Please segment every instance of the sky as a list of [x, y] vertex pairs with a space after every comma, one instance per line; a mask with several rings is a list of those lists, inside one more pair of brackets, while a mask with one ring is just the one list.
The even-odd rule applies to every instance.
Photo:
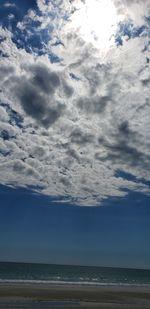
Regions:
[[150, 268], [150, 250], [148, 245], [150, 236], [150, 170], [150, 124], [149, 120], [150, 104], [150, 4], [149, 0], [42, 0], [0, 0], [0, 7], [0, 210], [0, 260], [23, 261], [91, 265]]

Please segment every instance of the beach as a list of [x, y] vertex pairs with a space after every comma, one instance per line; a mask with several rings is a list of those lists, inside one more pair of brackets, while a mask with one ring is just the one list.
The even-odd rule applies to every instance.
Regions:
[[0, 283], [0, 309], [10, 308], [19, 309], [23, 308], [32, 309], [37, 308], [41, 309], [52, 308], [75, 308], [89, 308], [120, 309], [127, 309], [131, 308], [137, 309], [139, 308], [146, 309], [150, 308], [150, 291], [149, 287], [135, 287], [127, 286], [129, 287], [96, 286], [56, 285], [49, 284], [19, 283]]

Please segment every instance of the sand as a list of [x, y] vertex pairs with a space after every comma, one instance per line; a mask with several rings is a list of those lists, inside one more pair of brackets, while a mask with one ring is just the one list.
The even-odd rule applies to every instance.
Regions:
[[46, 284], [42, 284], [8, 283], [2, 284], [1, 282], [0, 287], [0, 309], [10, 308], [18, 309], [23, 309], [24, 308], [29, 309], [40, 308], [38, 309], [55, 308], [59, 309], [70, 308], [68, 309], [75, 308], [87, 308], [92, 309], [96, 308], [113, 309], [150, 309], [150, 292], [149, 288], [141, 287], [105, 287], [73, 286], [62, 286]]

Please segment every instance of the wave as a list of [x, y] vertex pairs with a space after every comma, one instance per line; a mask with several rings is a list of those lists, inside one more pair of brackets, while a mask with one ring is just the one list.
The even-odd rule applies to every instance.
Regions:
[[14, 279], [1, 279], [0, 277], [0, 284], [5, 284], [3, 283], [10, 284], [42, 284], [59, 285], [78, 286], [94, 286], [109, 287], [113, 286], [120, 287], [146, 287], [150, 288], [150, 284], [148, 283], [124, 283], [120, 282], [116, 283], [112, 282], [106, 282], [88, 281], [72, 281], [54, 280], [32, 280]]

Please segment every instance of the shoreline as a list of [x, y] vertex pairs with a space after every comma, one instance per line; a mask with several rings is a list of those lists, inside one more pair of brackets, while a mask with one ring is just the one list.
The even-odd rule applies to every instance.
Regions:
[[112, 309], [116, 308], [120, 309], [133, 308], [139, 308], [146, 309], [150, 308], [150, 288], [140, 287], [135, 287], [105, 286], [101, 287], [97, 286], [80, 286], [43, 284], [35, 283], [37, 284], [5, 283], [0, 283], [0, 308], [38, 308], [42, 309], [47, 308], [92, 308], [108, 308]]

